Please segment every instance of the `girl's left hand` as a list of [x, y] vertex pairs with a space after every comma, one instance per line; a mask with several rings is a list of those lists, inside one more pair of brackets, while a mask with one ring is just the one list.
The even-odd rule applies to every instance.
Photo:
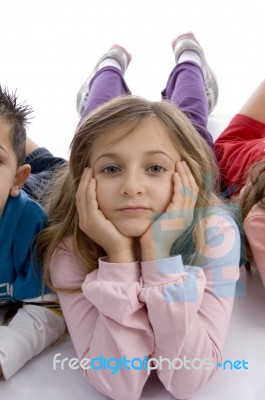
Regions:
[[175, 240], [189, 227], [193, 220], [194, 212], [194, 208], [196, 204], [199, 189], [193, 176], [186, 162], [182, 161], [176, 163], [176, 171], [172, 177], [174, 186], [173, 189], [173, 195], [171, 203], [167, 207], [166, 212], [159, 216], [142, 236], [140, 240], [142, 256], [142, 261], [149, 261], [169, 257], [171, 248]]

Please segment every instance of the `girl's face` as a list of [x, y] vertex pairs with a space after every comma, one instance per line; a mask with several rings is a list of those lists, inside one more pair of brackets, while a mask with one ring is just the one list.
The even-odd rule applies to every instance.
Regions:
[[124, 127], [116, 129], [103, 139], [96, 140], [93, 146], [90, 161], [97, 184], [96, 190], [98, 204], [105, 217], [112, 222], [123, 235], [130, 237], [139, 237], [149, 228], [156, 213], [164, 212], [171, 201], [173, 193], [173, 186], [172, 175], [176, 170], [176, 162], [180, 160], [180, 156], [173, 145], [164, 127], [156, 116], [144, 121], [133, 131], [123, 137]]

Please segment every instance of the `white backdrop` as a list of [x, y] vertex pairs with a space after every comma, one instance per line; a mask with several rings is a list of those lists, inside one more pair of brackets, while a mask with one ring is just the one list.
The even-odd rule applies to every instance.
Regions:
[[[159, 99], [174, 61], [170, 41], [180, 33], [192, 30], [204, 48], [208, 59], [218, 78], [220, 89], [219, 102], [210, 120], [215, 137], [231, 116], [239, 110], [247, 98], [264, 77], [265, 55], [265, 30], [263, 0], [68, 0], [0, 0], [0, 84], [18, 92], [20, 99], [29, 103], [34, 109], [34, 119], [28, 130], [31, 137], [41, 145], [46, 146], [57, 155], [67, 157], [69, 145], [78, 120], [75, 108], [76, 93], [100, 56], [114, 43], [124, 45], [133, 55], [133, 60], [126, 75], [129, 86], [134, 93], [152, 99]], [[259, 400], [264, 398], [265, 354], [265, 328], [264, 309], [265, 293], [257, 274], [244, 300], [237, 299], [225, 352], [226, 359], [247, 358], [251, 368], [247, 371], [220, 372], [194, 400], [240, 400]], [[12, 379], [0, 385], [0, 398], [4, 400], [17, 398], [31, 400], [48, 398], [55, 400], [62, 398], [69, 400], [76, 398], [96, 400], [104, 397], [90, 388], [79, 374], [54, 372], [51, 368], [52, 355], [59, 350], [67, 354], [75, 354], [69, 340], [49, 349], [29, 363]], [[172, 397], [156, 384], [147, 384], [142, 399], [168, 399]]]
[[179, 34], [189, 30], [193, 31], [204, 48], [208, 59], [216, 73], [219, 81], [220, 91], [219, 103], [213, 115], [226, 114], [232, 115], [239, 110], [243, 102], [264, 77], [265, 55], [265, 32], [263, 0], [94, 0], [0, 0], [0, 83], [17, 90], [21, 99], [29, 102], [35, 111], [35, 118], [29, 129], [29, 134], [41, 145], [47, 146], [58, 155], [67, 157], [69, 144], [78, 119], [75, 110], [75, 100], [77, 91], [101, 55], [114, 43], [123, 44], [133, 55], [133, 60], [126, 75], [130, 88], [134, 93], [152, 99], [159, 99], [174, 61], [170, 41]]

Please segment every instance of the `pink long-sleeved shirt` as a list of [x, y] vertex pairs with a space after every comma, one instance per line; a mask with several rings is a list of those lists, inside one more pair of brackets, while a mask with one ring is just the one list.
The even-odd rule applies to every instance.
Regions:
[[[165, 361], [161, 369], [157, 369], [157, 374], [167, 390], [176, 398], [183, 399], [189, 398], [202, 388], [217, 370], [217, 363], [221, 361], [234, 299], [235, 287], [239, 274], [240, 241], [238, 230], [233, 220], [222, 211], [209, 217], [206, 232], [207, 248], [200, 266], [183, 265], [181, 255], [155, 261], [120, 264], [110, 264], [106, 257], [99, 260], [98, 269], [88, 274], [85, 269], [78, 261], [73, 251], [71, 238], [66, 239], [63, 244], [55, 253], [50, 266], [53, 285], [63, 288], [83, 288], [80, 293], [72, 294], [58, 292], [59, 298], [74, 346], [79, 360], [86, 358], [93, 359], [101, 356], [107, 359], [115, 357], [117, 360], [126, 355], [127, 360], [164, 357], [172, 360], [176, 358], [190, 360], [197, 358], [195, 368], [171, 369]], [[138, 400], [142, 391], [149, 374], [144, 368], [140, 370], [123, 368], [113, 375], [109, 368], [97, 370], [91, 368], [83, 371], [89, 382], [102, 393], [111, 398], [119, 400]], [[211, 360], [211, 368], [196, 368], [201, 362], [206, 362]]]

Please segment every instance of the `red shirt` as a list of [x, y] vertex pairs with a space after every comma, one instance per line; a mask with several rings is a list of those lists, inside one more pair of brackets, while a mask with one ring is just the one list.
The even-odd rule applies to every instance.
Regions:
[[217, 139], [214, 144], [214, 150], [219, 164], [222, 180], [222, 190], [229, 192], [227, 194], [238, 193], [244, 184], [245, 183], [246, 175], [251, 166], [265, 157], [265, 124], [241, 114], [237, 114], [231, 121], [228, 126]]

